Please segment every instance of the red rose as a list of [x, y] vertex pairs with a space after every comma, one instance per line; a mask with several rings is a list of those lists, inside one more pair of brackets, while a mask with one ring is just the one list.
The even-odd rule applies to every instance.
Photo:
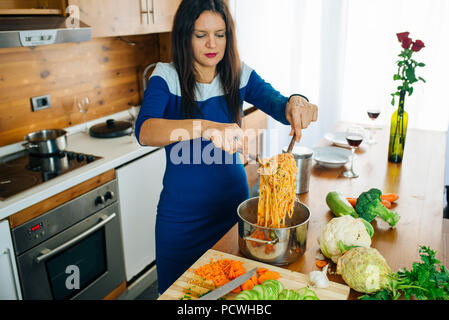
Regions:
[[402, 47], [405, 49], [409, 49], [411, 44], [413, 43], [413, 40], [410, 38], [406, 38], [402, 40]]
[[407, 39], [409, 38], [408, 35], [409, 37], [409, 32], [404, 32], [400, 33], [397, 33], [398, 40], [399, 42], [403, 42], [405, 40], [403, 39]]
[[413, 44], [411, 50], [415, 52], [418, 52], [420, 50], [424, 47], [425, 47], [423, 42], [420, 40], [416, 40]]

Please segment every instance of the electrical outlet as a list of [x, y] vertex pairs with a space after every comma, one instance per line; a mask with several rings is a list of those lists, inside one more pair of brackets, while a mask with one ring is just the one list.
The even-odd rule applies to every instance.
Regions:
[[31, 103], [33, 112], [39, 111], [51, 107], [51, 103], [50, 96], [49, 94], [47, 95], [45, 95], [31, 98]]

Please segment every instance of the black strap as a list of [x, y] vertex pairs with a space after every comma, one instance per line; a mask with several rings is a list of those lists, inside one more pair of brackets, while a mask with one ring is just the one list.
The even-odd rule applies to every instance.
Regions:
[[290, 95], [290, 97], [288, 99], [288, 103], [293, 96], [298, 96], [302, 97], [306, 100], [308, 101], [306, 102], [309, 102], [308, 98], [306, 96], [299, 94], [294, 94]]

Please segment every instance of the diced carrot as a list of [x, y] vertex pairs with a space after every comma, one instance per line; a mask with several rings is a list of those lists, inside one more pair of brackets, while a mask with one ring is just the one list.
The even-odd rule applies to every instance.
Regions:
[[219, 287], [245, 273], [245, 270], [241, 262], [237, 260], [223, 259], [215, 261], [211, 259], [210, 263], [202, 266], [194, 270], [195, 274], [208, 280], [212, 280], [215, 286]]
[[324, 260], [316, 260], [316, 265], [318, 268], [322, 268], [328, 263]]
[[276, 245], [266, 244], [265, 246], [265, 250], [264, 250], [266, 254], [268, 254], [275, 250], [274, 246]]
[[357, 202], [357, 198], [346, 197], [348, 198], [346, 198], [350, 204], [354, 207], [355, 207]]
[[399, 199], [399, 195], [395, 193], [385, 193], [387, 194], [383, 194], [380, 196], [382, 200], [386, 200], [392, 203]]

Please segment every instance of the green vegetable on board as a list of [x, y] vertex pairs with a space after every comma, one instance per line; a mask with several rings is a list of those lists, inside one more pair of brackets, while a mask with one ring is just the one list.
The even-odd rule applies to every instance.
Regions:
[[250, 290], [245, 290], [239, 293], [235, 298], [235, 300], [319, 300], [314, 291], [306, 287], [302, 288], [298, 290], [289, 289], [285, 289], [282, 283], [273, 279], [264, 281], [261, 285], [256, 285]]
[[373, 220], [378, 216], [389, 224], [393, 229], [401, 217], [399, 214], [386, 208], [381, 202], [381, 197], [382, 192], [378, 189], [373, 188], [365, 192], [364, 192], [358, 197], [355, 210], [359, 216], [369, 222]]

